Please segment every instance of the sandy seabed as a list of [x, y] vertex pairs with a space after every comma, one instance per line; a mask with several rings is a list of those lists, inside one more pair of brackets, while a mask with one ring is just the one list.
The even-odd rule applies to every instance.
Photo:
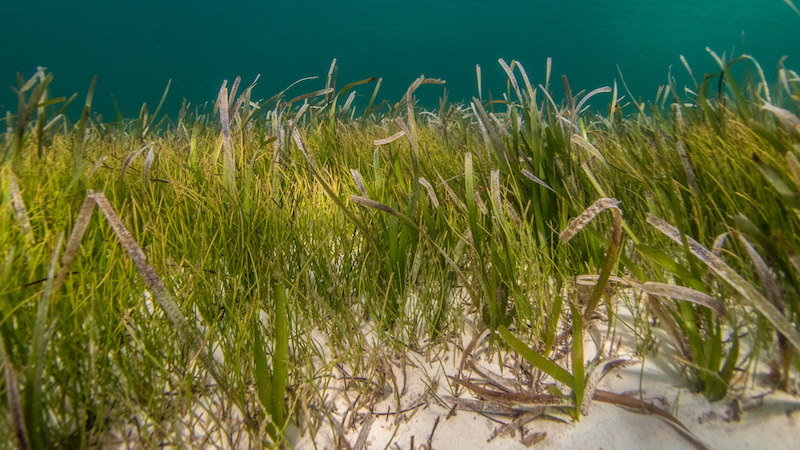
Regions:
[[[758, 364], [755, 377], [737, 370], [726, 398], [712, 404], [700, 393], [691, 393], [669, 337], [659, 329], [652, 329], [660, 344], [658, 353], [643, 360], [635, 356], [636, 339], [629, 327], [618, 321], [613, 336], [607, 336], [607, 322], [596, 320], [584, 335], [585, 362], [595, 359], [598, 346], [606, 356], [595, 368], [596, 392], [610, 392], [648, 403], [672, 415], [680, 425], [656, 414], [599, 401], [585, 402], [579, 423], [562, 408], [532, 403], [504, 403], [500, 408], [515, 409], [501, 414], [484, 412], [498, 406], [452, 380], [456, 377], [488, 390], [518, 393], [530, 392], [533, 386], [559, 385], [532, 368], [514, 352], [501, 352], [489, 344], [489, 332], [476, 330], [474, 318], [466, 317], [463, 336], [425, 348], [406, 348], [404, 353], [380, 343], [371, 324], [363, 324], [363, 363], [357, 371], [352, 368], [353, 356], [341, 357], [343, 349], [333, 349], [327, 335], [315, 329], [308, 334], [309, 344], [316, 347], [314, 388], [295, 404], [299, 420], [291, 422], [286, 436], [290, 447], [301, 450], [368, 449], [438, 450], [489, 449], [766, 449], [775, 450], [800, 448], [800, 398], [797, 394], [797, 379], [793, 379], [792, 393], [776, 390], [771, 367], [766, 360]], [[206, 396], [198, 399], [173, 431], [181, 435], [182, 448], [260, 448], [250, 437], [240, 413]], [[137, 438], [143, 431], [129, 423], [124, 429], [112, 431], [100, 445], [105, 448], [136, 448], [148, 445]], [[622, 307], [617, 316], [624, 323], [633, 321]], [[569, 355], [556, 361], [571, 372]]]
[[[606, 359], [624, 362], [620, 367], [608, 371], [597, 384], [597, 389], [643, 400], [671, 414], [684, 425], [685, 429], [657, 415], [598, 401], [591, 401], [578, 423], [560, 408], [527, 406], [532, 411], [514, 415], [481, 413], [454, 406], [456, 397], [472, 405], [485, 405], [478, 396], [453, 382], [449, 377], [458, 377], [464, 349], [475, 336], [467, 329], [459, 342], [452, 342], [435, 353], [432, 349], [407, 350], [404, 355], [376, 351], [380, 359], [373, 374], [374, 390], [364, 389], [363, 383], [354, 383], [346, 367], [338, 365], [320, 396], [328, 415], [313, 434], [307, 430], [291, 438], [296, 449], [417, 449], [460, 450], [470, 448], [503, 449], [664, 449], [800, 449], [800, 397], [774, 389], [768, 363], [759, 364], [758, 376], [747, 379], [742, 371], [735, 374], [731, 389], [723, 400], [711, 403], [700, 393], [691, 393], [686, 387], [686, 379], [664, 334], [658, 356], [642, 360], [633, 356], [634, 336], [618, 333], [626, 328], [619, 325], [614, 340], [614, 357]], [[481, 333], [460, 377], [492, 390], [524, 391], [515, 375], [520, 359], [515, 353], [488, 353], [488, 333]], [[595, 323], [595, 330], [585, 334], [586, 361], [594, 357], [598, 342], [602, 342], [606, 324]], [[311, 337], [323, 348], [328, 345], [326, 336], [316, 332]], [[552, 384], [553, 379], [543, 378], [543, 383]]]

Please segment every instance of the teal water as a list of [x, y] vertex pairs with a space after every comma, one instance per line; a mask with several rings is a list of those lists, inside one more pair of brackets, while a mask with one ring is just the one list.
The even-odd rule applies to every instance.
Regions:
[[[261, 73], [254, 98], [268, 98], [299, 78], [316, 75], [321, 78], [303, 83], [291, 92], [299, 94], [324, 87], [326, 71], [335, 57], [339, 63], [338, 86], [370, 76], [384, 77], [379, 98], [396, 101], [419, 74], [445, 79], [449, 98], [457, 101], [477, 96], [475, 65], [483, 67], [484, 97], [490, 89], [496, 99], [505, 89], [505, 75], [496, 60], [520, 60], [535, 84], [544, 83], [546, 58], [553, 57], [553, 84], [560, 85], [561, 74], [567, 75], [574, 92], [609, 85], [620, 80], [618, 65], [634, 96], [652, 101], [671, 64], [680, 84], [690, 82], [678, 55], [684, 55], [698, 78], [719, 68], [705, 50], [753, 54], [770, 78], [779, 59], [787, 54], [786, 66], [800, 71], [800, 18], [781, 0], [634, 0], [486, 1], [464, 0], [326, 1], [312, 0], [289, 2], [242, 0], [237, 2], [128, 0], [23, 1], [0, 0], [0, 111], [16, 110], [16, 98], [8, 86], [16, 85], [17, 70], [27, 78], [41, 65], [56, 75], [51, 90], [56, 95], [80, 94], [74, 110], [82, 103], [92, 76], [99, 75], [93, 108], [110, 118], [114, 112], [112, 94], [125, 116], [136, 116], [143, 102], [156, 106], [169, 79], [173, 79], [164, 111], [174, 117], [184, 97], [194, 105], [214, 100], [222, 81], [240, 75], [245, 86]], [[444, 88], [425, 85], [418, 93], [431, 108]], [[370, 96], [373, 85], [356, 90], [361, 95]]]

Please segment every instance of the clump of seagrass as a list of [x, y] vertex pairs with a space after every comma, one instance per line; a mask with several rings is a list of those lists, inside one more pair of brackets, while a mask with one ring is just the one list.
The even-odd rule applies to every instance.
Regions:
[[203, 346], [198, 331], [189, 324], [163, 282], [152, 267], [146, 261], [146, 257], [139, 246], [124, 226], [116, 214], [103, 193], [92, 193], [87, 195], [76, 220], [75, 225], [67, 243], [67, 247], [61, 262], [62, 266], [55, 281], [54, 291], [57, 291], [63, 283], [72, 262], [75, 258], [95, 206], [99, 208], [116, 235], [120, 243], [126, 251], [155, 298], [167, 316], [172, 322], [183, 344], [189, 348], [194, 358], [198, 359], [204, 367], [212, 376], [224, 392], [228, 391], [227, 383], [218, 370], [215, 363]]
[[[583, 341], [585, 324], [590, 320], [608, 282], [612, 280], [633, 285], [653, 296], [688, 300], [708, 307], [721, 315], [726, 315], [724, 307], [711, 297], [693, 289], [650, 282], [643, 283], [627, 282], [611, 274], [615, 271], [621, 244], [622, 219], [618, 200], [602, 197], [571, 222], [558, 238], [565, 244], [599, 214], [606, 209], [614, 209], [614, 225], [610, 242], [600, 275], [579, 277], [581, 282], [596, 281], [591, 297], [584, 311], [580, 310], [577, 305], [571, 304], [572, 363], [573, 373], [568, 372], [555, 361], [539, 353], [522, 342], [504, 326], [498, 326], [498, 333], [512, 348], [536, 368], [571, 390], [569, 395], [549, 393], [512, 392], [503, 388], [503, 384], [496, 381], [464, 379], [461, 375], [476, 341], [482, 334], [478, 333], [466, 349], [462, 359], [458, 377], [448, 377], [456, 384], [466, 388], [480, 399], [474, 400], [446, 397], [454, 408], [476, 412], [514, 416], [513, 426], [518, 426], [543, 414], [547, 407], [564, 409], [571, 412], [577, 422], [581, 415], [588, 413], [588, 408], [592, 401], [603, 402], [656, 414], [676, 426], [697, 449], [707, 448], [684, 424], [668, 412], [648, 402], [597, 388], [601, 378], [614, 369], [623, 366], [633, 364], [633, 360], [619, 359], [599, 359], [585, 367]], [[479, 386], [478, 382], [490, 384], [503, 390], [494, 390]], [[470, 364], [475, 372], [481, 373], [474, 364]]]
[[[764, 315], [777, 330], [786, 337], [795, 348], [800, 352], [800, 334], [774, 305], [762, 295], [749, 283], [717, 256], [690, 237], [684, 236], [691, 252], [707, 265], [713, 272], [726, 281], [738, 292], [745, 301], [747, 306], [751, 306]], [[682, 237], [679, 230], [663, 220], [649, 214], [646, 221], [679, 245], [683, 245]]]

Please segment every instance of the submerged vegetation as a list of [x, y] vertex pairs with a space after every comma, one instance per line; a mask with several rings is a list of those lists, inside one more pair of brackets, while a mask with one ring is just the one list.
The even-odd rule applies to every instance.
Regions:
[[[193, 429], [216, 425], [216, 440], [233, 446], [244, 434], [253, 447], [282, 441], [288, 423], [310, 430], [325, 417], [324, 379], [334, 365], [346, 362], [368, 391], [383, 357], [365, 336], [396, 352], [460, 340], [468, 316], [489, 333], [494, 346], [512, 348], [569, 391], [550, 389], [550, 399], [564, 405], [577, 420], [587, 397], [607, 401], [611, 394], [595, 390], [592, 372], [609, 354], [585, 362], [583, 333], [625, 326], [635, 331], [640, 356], [658, 353], [657, 327], [665, 330], [686, 372], [686, 386], [715, 402], [727, 396], [733, 383], [746, 384], [761, 360], [774, 362], [775, 387], [797, 393], [800, 310], [800, 76], [779, 64], [773, 84], [749, 55], [731, 59], [711, 53], [721, 71], [694, 80], [694, 85], [679, 89], [671, 76], [651, 103], [641, 103], [618, 84], [576, 94], [563, 76], [566, 98], [559, 104], [551, 97], [549, 63], [541, 85], [533, 83], [521, 64], [499, 60], [508, 77], [508, 90], [499, 101], [483, 99], [478, 68], [478, 97], [459, 105], [442, 100], [438, 111], [420, 111], [413, 97], [417, 89], [441, 89], [442, 80], [419, 77], [399, 103], [377, 102], [381, 79], [369, 78], [338, 88], [333, 64], [323, 89], [289, 99], [284, 91], [267, 100], [254, 101], [255, 82], [240, 92], [240, 80], [222, 87], [213, 108], [184, 105], [174, 119], [143, 107], [138, 118], [106, 122], [92, 111], [93, 79], [77, 124], [63, 114], [71, 99], [48, 97], [52, 76], [42, 69], [27, 81], [19, 76], [19, 109], [5, 114], [0, 221], [0, 353], [5, 403], [0, 409], [0, 431], [21, 448], [94, 447], [114, 438], [149, 446], [174, 445], [201, 446]], [[320, 367], [323, 352], [309, 336], [314, 332], [327, 334], [335, 353]], [[355, 108], [356, 89], [369, 89], [365, 108]], [[608, 105], [603, 112], [588, 110], [589, 101]], [[633, 321], [622, 322], [620, 308], [629, 310]]]

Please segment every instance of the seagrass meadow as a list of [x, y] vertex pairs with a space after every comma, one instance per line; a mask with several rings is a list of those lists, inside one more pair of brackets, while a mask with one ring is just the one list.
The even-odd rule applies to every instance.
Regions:
[[[42, 68], [29, 78], [18, 75], [18, 111], [5, 113], [2, 146], [0, 229], [0, 356], [1, 366], [0, 446], [15, 448], [255, 448], [288, 447], [326, 427], [339, 436], [339, 448], [365, 448], [364, 439], [347, 443], [344, 420], [335, 419], [326, 398], [336, 372], [355, 394], [352, 408], [367, 408], [384, 395], [401, 401], [408, 352], [423, 352], [436, 361], [436, 348], [458, 348], [463, 356], [458, 375], [439, 380], [452, 394], [429, 399], [454, 409], [520, 415], [540, 405], [571, 422], [579, 422], [592, 400], [644, 411], [686, 428], [672, 413], [641, 397], [597, 388], [600, 375], [633, 359], [621, 360], [613, 353], [614, 334], [625, 328], [635, 336], [635, 358], [660, 358], [668, 347], [682, 372], [681, 385], [711, 402], [735, 402], [757, 382], [797, 396], [800, 341], [800, 76], [780, 63], [770, 77], [748, 54], [735, 57], [708, 52], [720, 70], [699, 78], [683, 60], [692, 85], [665, 84], [651, 101], [634, 100], [621, 80], [588, 92], [549, 72], [530, 76], [518, 62], [498, 61], [507, 76], [507, 92], [488, 96], [477, 67], [477, 96], [462, 104], [447, 101], [444, 80], [419, 77], [399, 102], [380, 101], [381, 78], [339, 83], [334, 60], [322, 89], [289, 99], [285, 92], [260, 100], [256, 83], [224, 82], [215, 103], [184, 106], [173, 116], [144, 104], [138, 117], [109, 120], [92, 112], [93, 80], [87, 92], [68, 99], [49, 96], [52, 75]], [[470, 374], [468, 360], [477, 342], [495, 353], [517, 354], [517, 364], [500, 370], [519, 381], [514, 392], [489, 375]], [[442, 93], [439, 109], [424, 111], [414, 101], [417, 89]], [[77, 122], [63, 114], [72, 101], [85, 105]], [[556, 83], [566, 94], [562, 100], [550, 95]], [[330, 342], [324, 350], [314, 337], [321, 334]], [[755, 375], [766, 366], [772, 374], [766, 380]]]

